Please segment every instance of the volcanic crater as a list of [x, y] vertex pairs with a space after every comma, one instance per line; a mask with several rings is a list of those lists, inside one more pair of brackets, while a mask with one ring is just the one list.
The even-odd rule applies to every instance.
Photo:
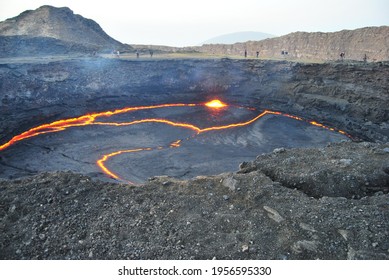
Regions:
[[[0, 67], [2, 90], [1, 109], [0, 178], [13, 179], [48, 171], [73, 171], [104, 180], [140, 184], [155, 176], [170, 176], [181, 179], [236, 171], [240, 163], [254, 160], [257, 155], [270, 152], [278, 148], [323, 147], [328, 143], [334, 142], [364, 140], [387, 141], [388, 135], [386, 98], [388, 65], [384, 63], [364, 64], [305, 64], [282, 61], [215, 59], [122, 59], [81, 57], [73, 60], [20, 63], [11, 60]], [[377, 80], [372, 91], [371, 79]]]
[[316, 258], [389, 259], [388, 228], [389, 154], [388, 95], [389, 64], [352, 62], [315, 64], [280, 61], [229, 59], [102, 58], [85, 57], [68, 58], [8, 60], [0, 64], [0, 82], [2, 95], [0, 101], [0, 198], [4, 232], [0, 249], [0, 258], [60, 258], [81, 259], [96, 258], [163, 259], [170, 258], [201, 259]]

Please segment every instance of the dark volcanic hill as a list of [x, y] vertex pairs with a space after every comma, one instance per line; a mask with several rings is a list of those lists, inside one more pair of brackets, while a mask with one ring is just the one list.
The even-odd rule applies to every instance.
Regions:
[[389, 26], [382, 26], [380, 27], [367, 27], [354, 30], [345, 30], [330, 33], [316, 32], [311, 33], [305, 32], [296, 32], [283, 36], [257, 41], [250, 41], [243, 43], [238, 43], [230, 45], [226, 44], [210, 45], [204, 45], [195, 49], [201, 52], [226, 55], [243, 55], [246, 48], [249, 56], [255, 56], [258, 50], [261, 58], [279, 58], [300, 59], [319, 60], [326, 61], [339, 59], [340, 52], [345, 52], [345, 58], [353, 60], [363, 60], [365, 53], [369, 61], [389, 61]]
[[[94, 21], [75, 14], [68, 8], [58, 8], [50, 6], [43, 6], [35, 10], [28, 10], [13, 18], [8, 19], [0, 23], [1, 47], [7, 46], [11, 50], [14, 48], [20, 48], [20, 44], [24, 45], [27, 53], [33, 46], [46, 45], [47, 53], [52, 53], [51, 46], [56, 47], [60, 53], [63, 48], [67, 49], [71, 48], [73, 51], [98, 50], [110, 50], [123, 48], [123, 44], [115, 40], [105, 33], [101, 27]], [[58, 49], [58, 45], [64, 47]], [[41, 42], [37, 38], [42, 40]]]

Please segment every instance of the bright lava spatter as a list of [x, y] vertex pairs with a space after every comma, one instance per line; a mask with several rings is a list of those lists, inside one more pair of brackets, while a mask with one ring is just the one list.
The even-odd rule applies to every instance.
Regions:
[[[244, 122], [233, 123], [225, 125], [202, 128], [189, 123], [184, 123], [176, 122], [165, 119], [143, 119], [130, 122], [97, 122], [96, 119], [100, 117], [108, 117], [133, 111], [146, 110], [170, 107], [184, 107], [205, 106], [215, 110], [229, 106], [219, 100], [213, 100], [209, 102], [200, 104], [165, 104], [146, 106], [129, 107], [112, 111], [88, 114], [79, 117], [60, 120], [48, 124], [44, 124], [30, 129], [14, 137], [6, 143], [0, 146], [0, 151], [5, 150], [17, 142], [43, 134], [57, 132], [65, 130], [71, 127], [78, 127], [92, 125], [119, 126], [127, 126], [144, 123], [162, 123], [173, 126], [186, 128], [192, 130], [198, 134], [206, 132], [246, 126], [256, 121], [267, 114], [279, 115], [301, 121], [305, 121], [303, 118], [275, 111], [266, 110], [255, 117]], [[148, 147], [142, 148], [116, 151], [102, 156], [96, 163], [99, 168], [108, 176], [112, 178], [134, 184], [131, 182], [123, 179], [114, 172], [105, 166], [105, 162], [113, 157], [123, 154], [138, 152], [164, 149], [165, 147], [152, 148]], [[315, 121], [307, 121], [309, 124], [336, 132], [343, 134], [351, 138], [352, 137], [344, 131], [329, 127]], [[171, 143], [168, 148], [176, 148], [180, 147], [182, 139], [180, 139]]]
[[205, 103], [205, 106], [212, 108], [218, 109], [220, 108], [227, 107], [227, 104], [224, 103], [219, 100], [215, 99], [217, 100], [208, 101], [210, 102]]

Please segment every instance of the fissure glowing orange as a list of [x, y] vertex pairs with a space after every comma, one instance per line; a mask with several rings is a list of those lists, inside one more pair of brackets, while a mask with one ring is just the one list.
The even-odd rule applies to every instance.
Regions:
[[[201, 104], [185, 104], [181, 103], [175, 104], [166, 104], [130, 107], [109, 111], [97, 113], [87, 114], [79, 117], [60, 120], [50, 123], [41, 125], [30, 129], [20, 134], [13, 137], [12, 139], [0, 146], [0, 151], [4, 150], [20, 141], [43, 134], [58, 132], [71, 127], [78, 127], [91, 125], [112, 126], [128, 126], [146, 123], [162, 123], [172, 126], [186, 128], [191, 130], [198, 134], [213, 131], [228, 129], [250, 125], [267, 114], [280, 115], [297, 120], [303, 121], [303, 118], [275, 111], [265, 110], [255, 117], [246, 121], [224, 125], [201, 128], [193, 124], [177, 122], [166, 119], [147, 118], [128, 122], [102, 122], [95, 120], [102, 117], [110, 117], [115, 115], [127, 113], [132, 111], [145, 110], [173, 107], [184, 107], [205, 106], [214, 110], [218, 110], [230, 106], [218, 100], [213, 100], [209, 102]], [[117, 174], [106, 166], [106, 162], [113, 157], [118, 156], [123, 154], [155, 150], [152, 148], [149, 147], [145, 148], [141, 148], [115, 151], [104, 155], [96, 162], [97, 166], [108, 176], [115, 179], [125, 181], [131, 184], [131, 182], [124, 180]], [[337, 132], [350, 137], [346, 132], [329, 127], [315, 121], [306, 121], [312, 125]], [[167, 148], [177, 148], [181, 146], [182, 139], [180, 139], [171, 143]], [[166, 148], [161, 146], [154, 148], [160, 150]]]

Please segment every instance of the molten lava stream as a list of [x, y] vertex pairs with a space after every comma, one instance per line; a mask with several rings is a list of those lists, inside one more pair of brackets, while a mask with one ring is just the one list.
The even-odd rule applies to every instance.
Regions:
[[131, 153], [143, 151], [150, 151], [153, 149], [149, 148], [138, 148], [140, 149], [136, 149], [122, 150], [114, 152], [104, 155], [101, 159], [97, 160], [97, 164], [104, 173], [109, 176], [117, 180], [125, 181], [130, 184], [134, 184], [133, 182], [125, 180], [121, 178], [117, 174], [110, 170], [105, 166], [105, 162], [112, 157], [127, 153]]
[[162, 150], [166, 148], [177, 148], [181, 146], [181, 144], [182, 140], [180, 139], [169, 144], [167, 147], [159, 146], [156, 148], [141, 148], [135, 149], [121, 150], [106, 154], [96, 162], [97, 164], [104, 173], [110, 177], [117, 180], [126, 182], [127, 183], [132, 185], [136, 184], [133, 182], [122, 178], [107, 167], [106, 167], [105, 163], [111, 158], [120, 155], [129, 153], [133, 153], [145, 151], [160, 150]]
[[[233, 123], [224, 125], [201, 128], [193, 124], [172, 121], [167, 119], [158, 119], [154, 118], [137, 120], [130, 122], [99, 122], [95, 120], [100, 117], [109, 117], [120, 114], [128, 113], [134, 111], [173, 107], [185, 107], [204, 106], [212, 110], [220, 110], [230, 106], [218, 100], [213, 100], [209, 102], [200, 104], [165, 104], [145, 106], [130, 107], [109, 111], [84, 115], [79, 117], [55, 121], [51, 123], [38, 126], [13, 137], [10, 141], [0, 146], [0, 151], [6, 149], [20, 141], [40, 135], [50, 133], [62, 131], [72, 127], [78, 127], [90, 125], [119, 126], [128, 126], [145, 123], [162, 123], [167, 125], [189, 129], [193, 131], [197, 134], [213, 131], [229, 129], [250, 125], [267, 114], [279, 115], [300, 121], [304, 121], [303, 118], [275, 111], [265, 110], [252, 119], [242, 122]], [[138, 152], [149, 151], [157, 149], [160, 150], [166, 148], [179, 148], [182, 140], [177, 140], [166, 147], [148, 148], [142, 148], [115, 151], [104, 155], [96, 162], [97, 166], [108, 176], [112, 178], [132, 183], [123, 179], [113, 171], [107, 168], [105, 164], [109, 159], [119, 155]], [[346, 132], [329, 127], [314, 121], [305, 121], [312, 125], [340, 133], [351, 138]]]

